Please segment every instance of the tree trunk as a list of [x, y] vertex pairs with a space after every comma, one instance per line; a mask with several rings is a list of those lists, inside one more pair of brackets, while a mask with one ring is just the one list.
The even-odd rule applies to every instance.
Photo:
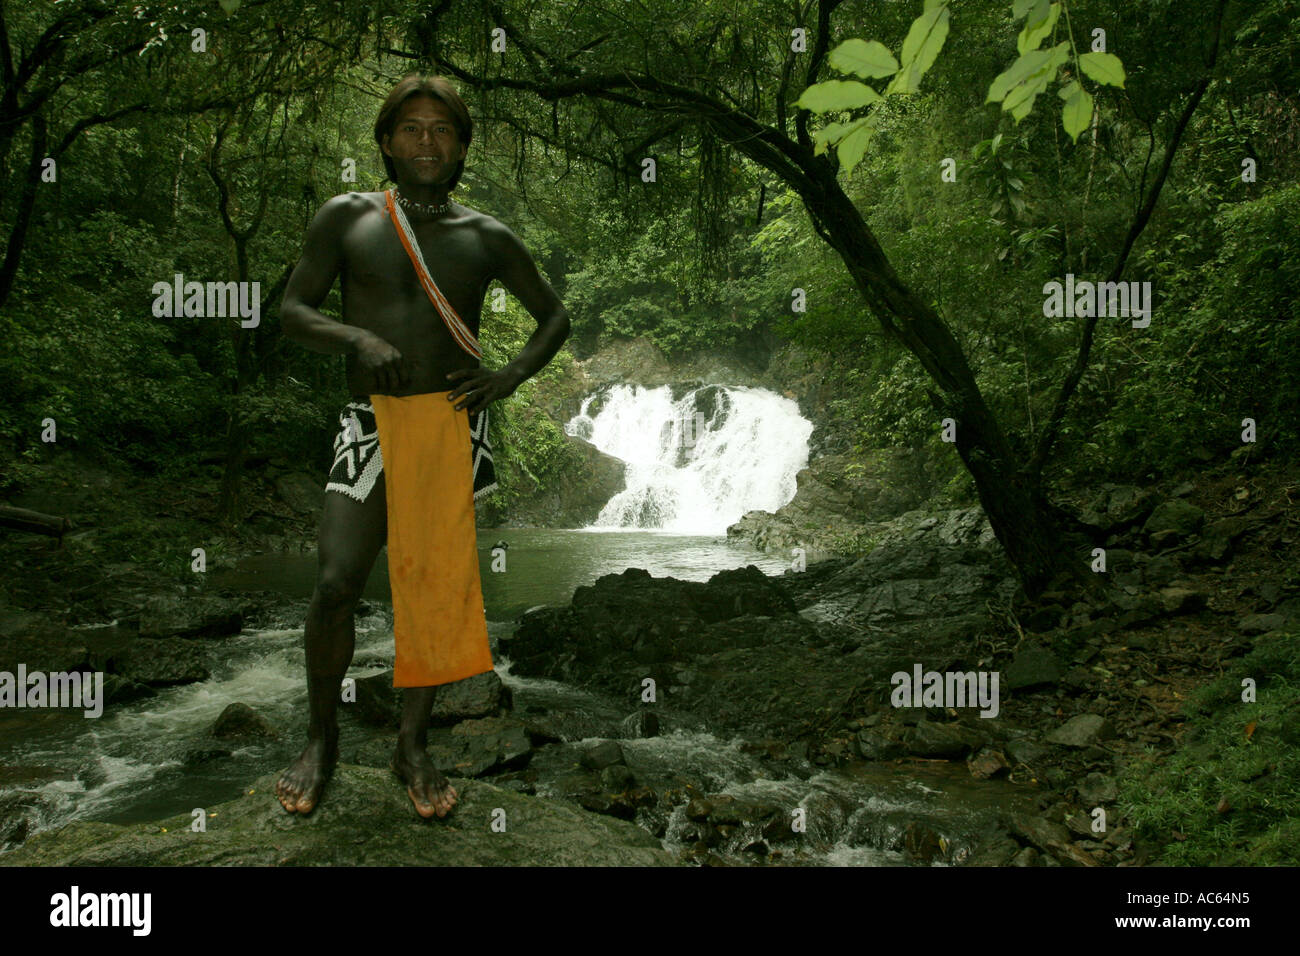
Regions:
[[1024, 473], [1005, 434], [985, 402], [961, 348], [942, 318], [898, 278], [860, 213], [843, 192], [828, 164], [813, 172], [814, 192], [802, 194], [814, 223], [840, 255], [866, 301], [886, 331], [917, 357], [940, 391], [929, 393], [938, 416], [955, 420], [955, 449], [973, 478], [980, 500], [994, 533], [1017, 571], [1026, 595], [1034, 599], [1061, 573], [1082, 582], [1084, 555], [1072, 554], [1060, 523], [1058, 510], [1048, 501], [1036, 479]]
[[231, 417], [227, 433], [223, 475], [217, 509], [219, 521], [228, 528], [233, 528], [241, 516], [240, 503], [240, 487], [248, 435], [248, 429], [239, 419], [237, 405], [238, 399], [236, 395], [232, 400]]
[[7, 505], [0, 505], [0, 526], [27, 532], [57, 537], [61, 540], [64, 534], [73, 528], [72, 522], [67, 517], [51, 515]]
[[27, 177], [20, 194], [14, 223], [10, 231], [5, 255], [0, 267], [0, 308], [5, 304], [13, 288], [24, 247], [41, 175], [41, 164], [46, 155], [47, 141], [47, 124], [42, 114], [36, 114], [33, 118], [32, 144]]

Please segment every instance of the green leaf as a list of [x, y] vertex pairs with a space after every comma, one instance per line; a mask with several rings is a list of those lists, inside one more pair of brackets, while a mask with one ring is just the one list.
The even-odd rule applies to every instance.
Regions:
[[1025, 26], [1033, 26], [1039, 23], [1047, 17], [1049, 13], [1049, 4], [1050, 0], [1032, 0], [1026, 19]]
[[852, 73], [865, 79], [891, 76], [899, 70], [899, 64], [887, 47], [877, 41], [864, 41], [860, 39], [850, 39], [836, 47], [829, 55], [828, 61], [831, 67], [843, 73]]
[[1021, 56], [991, 84], [986, 102], [1002, 102], [1002, 110], [1011, 112], [1017, 123], [1028, 115], [1037, 96], [1046, 90], [1047, 86], [1061, 65], [1067, 61], [1069, 54], [1069, 41], [1064, 41], [1050, 50], [1042, 51], [1031, 51]]
[[1051, 73], [1043, 72], [1036, 75], [1032, 81], [1019, 87], [1011, 93], [1003, 103], [1003, 109], [1010, 112], [1017, 124], [1028, 116], [1038, 95], [1044, 92], [1051, 78]]
[[1006, 70], [999, 74], [991, 84], [986, 99], [986, 103], [1002, 102], [1011, 90], [1045, 65], [1051, 58], [1051, 52], [1035, 50], [1021, 56]]
[[883, 97], [872, 88], [856, 81], [831, 80], [812, 85], [805, 89], [795, 104], [816, 113], [857, 108], [882, 102]]
[[820, 155], [827, 151], [828, 147], [832, 142], [836, 142], [844, 135], [845, 123], [833, 122], [813, 133], [812, 139], [815, 144], [815, 155]]
[[1115, 54], [1090, 52], [1079, 56], [1079, 66], [1088, 77], [1099, 83], [1123, 88], [1126, 77], [1122, 62]]
[[1026, 15], [1038, 0], [1014, 0], [1013, 5], [1013, 17], [1018, 19]]
[[828, 147], [841, 141], [850, 133], [862, 125], [872, 121], [872, 117], [868, 116], [849, 123], [833, 122], [814, 132], [812, 139], [817, 144], [814, 155], [820, 155], [826, 151]]
[[1080, 133], [1087, 129], [1093, 115], [1093, 97], [1076, 82], [1069, 85], [1063, 93], [1068, 91], [1062, 113], [1063, 127], [1076, 144]]
[[875, 115], [866, 118], [862, 125], [844, 138], [837, 147], [837, 155], [844, 172], [847, 176], [860, 161], [875, 131]]
[[947, 2], [937, 2], [932, 5], [928, 4], [922, 15], [914, 20], [904, 41], [901, 53], [902, 66], [885, 91], [889, 94], [908, 94], [916, 92], [919, 88], [920, 80], [936, 59], [948, 35], [950, 16]]
[[1043, 17], [1035, 22], [1035, 15], [1030, 16], [1019, 36], [1017, 41], [1019, 53], [1023, 54], [1031, 50], [1037, 50], [1043, 41], [1052, 33], [1060, 14], [1060, 3], [1054, 3], [1048, 4], [1047, 0], [1042, 0]]

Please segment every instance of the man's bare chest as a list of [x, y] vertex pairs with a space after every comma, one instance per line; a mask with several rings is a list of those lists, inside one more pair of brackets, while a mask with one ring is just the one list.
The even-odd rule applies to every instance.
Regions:
[[[458, 307], [471, 307], [476, 312], [491, 278], [492, 264], [479, 230], [470, 224], [435, 223], [412, 223], [412, 228], [426, 267], [441, 291]], [[396, 298], [427, 297], [417, 278], [416, 268], [401, 242], [392, 223], [385, 217], [380, 221], [368, 216], [344, 236], [344, 284], [354, 292], [361, 291]]]

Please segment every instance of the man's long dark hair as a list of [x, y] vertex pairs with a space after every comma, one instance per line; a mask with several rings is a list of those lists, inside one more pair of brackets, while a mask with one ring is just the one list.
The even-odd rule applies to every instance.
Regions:
[[[441, 77], [417, 74], [410, 74], [402, 79], [387, 96], [381, 107], [374, 129], [374, 140], [382, 147], [383, 136], [392, 134], [401, 105], [411, 96], [423, 94], [431, 96], [443, 102], [451, 112], [460, 142], [469, 147], [473, 133], [473, 123], [466, 105], [448, 81]], [[391, 157], [379, 150], [389, 180], [395, 182], [395, 170]], [[448, 184], [448, 190], [454, 189], [462, 176], [465, 160], [461, 160]]]

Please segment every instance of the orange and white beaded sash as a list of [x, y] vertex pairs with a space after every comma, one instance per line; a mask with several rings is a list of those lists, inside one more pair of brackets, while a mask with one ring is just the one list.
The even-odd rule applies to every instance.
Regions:
[[435, 283], [423, 259], [420, 248], [404, 212], [394, 198], [393, 189], [385, 192], [387, 210], [404, 248], [414, 267], [420, 283], [457, 343], [468, 353], [478, 359], [483, 357], [477, 338], [466, 325]]

